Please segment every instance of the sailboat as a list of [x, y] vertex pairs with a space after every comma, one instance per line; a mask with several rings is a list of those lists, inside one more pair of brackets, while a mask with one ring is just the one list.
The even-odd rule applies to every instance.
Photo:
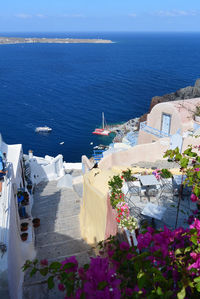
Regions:
[[94, 134], [99, 135], [108, 136], [111, 132], [105, 128], [105, 123], [104, 112], [102, 112], [102, 128], [96, 128], [95, 131], [91, 132]]

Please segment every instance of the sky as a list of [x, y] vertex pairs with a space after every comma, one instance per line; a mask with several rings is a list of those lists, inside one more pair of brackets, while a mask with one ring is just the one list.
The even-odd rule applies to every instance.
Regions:
[[81, 32], [95, 31], [99, 32], [112, 31], [142, 31], [181, 32], [193, 31], [200, 32], [200, 0], [108, 0], [5, 0], [0, 0], [0, 32], [68, 32], [72, 31]]

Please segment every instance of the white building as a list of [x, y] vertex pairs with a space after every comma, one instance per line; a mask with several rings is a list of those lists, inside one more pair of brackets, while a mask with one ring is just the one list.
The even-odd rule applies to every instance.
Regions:
[[[32, 194], [29, 194], [29, 203], [23, 209], [23, 214], [17, 195], [20, 190], [27, 191], [27, 186], [26, 177], [28, 173], [32, 186], [42, 181], [58, 180], [59, 183], [61, 178], [63, 185], [63, 177], [65, 176], [64, 184], [71, 184], [67, 174], [66, 176], [65, 174], [62, 155], [59, 155], [55, 158], [47, 156], [44, 158], [34, 157], [31, 151], [28, 156], [23, 156], [22, 144], [8, 145], [3, 142], [0, 135], [0, 149], [2, 153], [6, 153], [7, 158], [6, 167], [6, 174], [2, 183], [2, 194], [0, 197], [0, 298], [5, 299], [9, 298], [14, 299], [22, 299], [22, 287], [24, 276], [22, 269], [22, 267], [27, 259], [34, 259], [35, 255], [34, 240], [34, 230], [32, 224], [31, 210], [33, 203], [33, 198]], [[28, 237], [26, 241], [22, 241], [21, 236], [22, 233], [21, 228], [21, 222], [28, 222]]]

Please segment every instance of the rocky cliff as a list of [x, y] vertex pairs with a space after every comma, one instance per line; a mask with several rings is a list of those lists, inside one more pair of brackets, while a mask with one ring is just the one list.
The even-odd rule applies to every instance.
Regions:
[[[159, 103], [171, 101], [182, 100], [187, 99], [200, 97], [200, 79], [197, 79], [194, 86], [190, 86], [183, 88], [182, 88], [175, 92], [161, 96], [156, 96], [152, 98], [149, 111], [148, 114], [154, 106]], [[141, 115], [140, 122], [147, 120], [146, 119], [147, 114]]]

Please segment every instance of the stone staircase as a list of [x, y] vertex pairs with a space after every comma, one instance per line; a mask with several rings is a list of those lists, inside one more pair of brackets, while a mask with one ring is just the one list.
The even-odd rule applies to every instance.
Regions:
[[[36, 187], [34, 195], [34, 203], [32, 211], [32, 216], [40, 218], [40, 227], [35, 229], [35, 236], [36, 258], [40, 260], [48, 258], [49, 262], [56, 261], [61, 261], [66, 257], [75, 255], [80, 264], [84, 264], [89, 262], [89, 258], [93, 253], [91, 247], [86, 244], [81, 238], [80, 231], [79, 217], [80, 207], [80, 198], [82, 187], [80, 183], [76, 185], [74, 189], [69, 189], [65, 188], [61, 189], [57, 189], [57, 181], [41, 183]], [[53, 290], [48, 290], [47, 286], [45, 283], [46, 278], [38, 274], [38, 273], [31, 278], [28, 272], [25, 275], [23, 287], [23, 299], [43, 299], [64, 298], [64, 293], [58, 291], [57, 287]]]

